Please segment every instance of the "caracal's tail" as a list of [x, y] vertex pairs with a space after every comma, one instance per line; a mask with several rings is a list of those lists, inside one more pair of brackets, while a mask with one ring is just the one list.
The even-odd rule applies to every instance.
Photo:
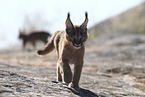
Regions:
[[54, 39], [58, 32], [55, 32], [48, 43], [46, 45], [43, 49], [37, 51], [37, 54], [40, 55], [45, 55], [49, 53], [54, 50], [55, 46], [54, 45]]

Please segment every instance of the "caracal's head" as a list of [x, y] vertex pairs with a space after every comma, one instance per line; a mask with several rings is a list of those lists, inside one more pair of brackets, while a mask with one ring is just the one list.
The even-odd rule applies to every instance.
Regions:
[[71, 42], [71, 45], [76, 49], [80, 49], [85, 41], [87, 40], [88, 34], [87, 30], [88, 16], [87, 11], [85, 14], [85, 21], [81, 24], [83, 25], [78, 26], [74, 25], [73, 24], [70, 19], [70, 14], [69, 12], [66, 20], [66, 37], [69, 42]]
[[19, 31], [19, 39], [22, 39], [24, 35], [24, 32], [20, 30]]

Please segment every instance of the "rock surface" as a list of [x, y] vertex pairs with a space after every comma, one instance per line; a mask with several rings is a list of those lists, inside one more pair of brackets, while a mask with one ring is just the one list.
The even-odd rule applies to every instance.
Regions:
[[[85, 97], [99, 97], [97, 96], [105, 97], [112, 96], [110, 97], [122, 96], [120, 97], [126, 96], [131, 97], [129, 96], [134, 96], [134, 97], [138, 96], [142, 97], [145, 96], [145, 41], [144, 43], [145, 36], [141, 35], [142, 36], [136, 36], [129, 35], [127, 36], [121, 36], [117, 38], [106, 38], [106, 41], [103, 41], [103, 38], [98, 38], [92, 42], [88, 42], [86, 47], [85, 62], [82, 73], [80, 84], [81, 89], [79, 91], [69, 88], [66, 84], [56, 82], [56, 67], [57, 57], [55, 51], [51, 53], [44, 57], [40, 57], [36, 55], [35, 51], [24, 50], [24, 51], [19, 48], [3, 50], [0, 51], [0, 97], [9, 97], [13, 96], [22, 97], [28, 97], [30, 96], [35, 97], [60, 96], [62, 97], [67, 96], [74, 97], [78, 96]], [[102, 44], [100, 44], [100, 39], [102, 39]], [[127, 42], [123, 41], [128, 38]], [[142, 42], [138, 42], [138, 40], [142, 40]]]

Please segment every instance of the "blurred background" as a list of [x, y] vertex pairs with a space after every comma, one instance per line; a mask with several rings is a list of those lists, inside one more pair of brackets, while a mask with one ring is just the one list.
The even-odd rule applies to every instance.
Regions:
[[[131, 97], [144, 97], [145, 93], [145, 0], [0, 0], [0, 96], [3, 97], [22, 96], [43, 97], [45, 96], [74, 97], [78, 96], [83, 97], [85, 96], [81, 94], [89, 95], [87, 97], [96, 97], [96, 95], [100, 95], [97, 97], [122, 97], [126, 96]], [[41, 57], [36, 54], [36, 49], [44, 47], [44, 43], [40, 42], [38, 46], [36, 43], [37, 48], [28, 48], [34, 45], [32, 41], [32, 45], [28, 46], [26, 43], [26, 49], [22, 49], [23, 47], [22, 41], [26, 39], [20, 40], [19, 37], [19, 31], [23, 31], [28, 34], [28, 33], [36, 31], [46, 31], [52, 34], [56, 31], [61, 30], [65, 30], [65, 22], [67, 17], [67, 13], [70, 12], [72, 21], [74, 25], [79, 25], [83, 23], [85, 18], [85, 11], [87, 11], [89, 20], [88, 25], [89, 38], [86, 43], [86, 47], [84, 59], [84, 63], [80, 85], [82, 88], [87, 89], [86, 93], [81, 93], [76, 95], [75, 92], [69, 90], [65, 86], [60, 84], [56, 84], [56, 70], [57, 58], [55, 50], [47, 55], [48, 56]], [[95, 96], [91, 96], [91, 90]], [[34, 34], [40, 36], [38, 33]], [[102, 96], [103, 93], [106, 96]], [[24, 77], [19, 76], [23, 75]], [[32, 39], [32, 37], [28, 38]], [[32, 34], [28, 35], [31, 36]]]
[[52, 35], [55, 31], [60, 30], [64, 30], [65, 28], [65, 22], [67, 14], [69, 11], [71, 14], [71, 18], [73, 23], [77, 25], [81, 24], [84, 20], [85, 16], [84, 15], [85, 11], [87, 11], [89, 15], [89, 22], [88, 27], [89, 29], [93, 27], [94, 25], [99, 23], [111, 17], [116, 16], [116, 15], [124, 12], [144, 2], [144, 0], [84, 0], [55, 0], [1, 0], [0, 3], [0, 49], [9, 47], [14, 46], [17, 44], [21, 44], [21, 40], [18, 40], [19, 30], [24, 30], [27, 32], [35, 30], [44, 30], [49, 31]]

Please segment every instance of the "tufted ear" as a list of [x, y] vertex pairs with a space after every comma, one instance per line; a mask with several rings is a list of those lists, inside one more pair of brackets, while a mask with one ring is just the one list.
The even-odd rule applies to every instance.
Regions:
[[74, 28], [74, 27], [70, 19], [70, 13], [68, 13], [67, 18], [65, 24], [66, 24], [66, 28]]
[[80, 27], [85, 29], [87, 27], [88, 19], [88, 13], [86, 11], [85, 16], [85, 20]]

